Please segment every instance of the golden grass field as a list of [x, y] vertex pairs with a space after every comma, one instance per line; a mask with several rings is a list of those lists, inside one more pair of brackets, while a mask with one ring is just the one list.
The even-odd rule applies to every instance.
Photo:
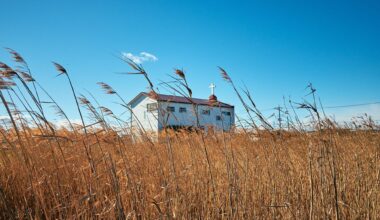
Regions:
[[[57, 63], [56, 67], [60, 74], [67, 77], [80, 114], [92, 115], [95, 124], [89, 124], [83, 120], [81, 125], [73, 125], [54, 99], [34, 79], [24, 59], [15, 51], [9, 50], [14, 59], [21, 67], [14, 69], [0, 62], [0, 84], [1, 110], [8, 113], [9, 119], [0, 123], [0, 219], [7, 219], [380, 219], [380, 139], [379, 126], [369, 119], [353, 123], [351, 127], [341, 126], [324, 117], [313, 102], [306, 102], [298, 107], [310, 112], [313, 119], [313, 129], [303, 129], [301, 120], [294, 117], [287, 129], [273, 128], [258, 110], [248, 92], [244, 97], [236, 89], [229, 75], [221, 68], [222, 77], [232, 85], [241, 101], [247, 100], [245, 106], [248, 114], [256, 117], [246, 125], [229, 132], [177, 131], [170, 130], [164, 131], [156, 138], [141, 130], [137, 141], [123, 121], [115, 116], [110, 109], [94, 105], [84, 97], [77, 98], [74, 87], [65, 69]], [[69, 128], [58, 128], [47, 119], [46, 112], [37, 93], [41, 96], [44, 90], [51, 99], [51, 105], [58, 109], [58, 114], [68, 120]], [[191, 92], [183, 72], [177, 70], [178, 81], [191, 98]], [[129, 65], [147, 78], [149, 85], [153, 85], [143, 68], [129, 61]], [[107, 94], [119, 96], [122, 104], [124, 102], [119, 94], [106, 84], [101, 84]], [[108, 123], [110, 119], [120, 121], [120, 127]], [[24, 118], [27, 113], [29, 122]]]

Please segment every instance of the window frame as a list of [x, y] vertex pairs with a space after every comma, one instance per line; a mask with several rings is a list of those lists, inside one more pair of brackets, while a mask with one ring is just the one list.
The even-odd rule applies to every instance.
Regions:
[[210, 112], [212, 112], [208, 109], [202, 109], [202, 115], [210, 115]]
[[179, 107], [179, 113], [186, 113], [187, 112], [187, 108], [185, 107]]
[[158, 110], [158, 103], [147, 103], [146, 108], [147, 108], [147, 112], [153, 112]]
[[173, 106], [167, 106], [166, 109], [167, 112], [175, 112], [175, 107]]
[[231, 116], [231, 112], [227, 111], [222, 111], [222, 114], [227, 116]]

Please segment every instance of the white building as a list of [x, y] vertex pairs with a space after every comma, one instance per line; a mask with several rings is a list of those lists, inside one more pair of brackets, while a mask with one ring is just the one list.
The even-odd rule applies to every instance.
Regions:
[[190, 98], [178, 96], [141, 92], [128, 103], [132, 111], [131, 124], [134, 129], [139, 129], [143, 128], [146, 131], [158, 132], [166, 127], [181, 128], [197, 127], [198, 124], [200, 128], [207, 128], [211, 127], [218, 130], [222, 129], [226, 131], [231, 129], [234, 124], [234, 106], [218, 101], [216, 96], [213, 93], [213, 88], [216, 87], [212, 85], [212, 95], [207, 99]]

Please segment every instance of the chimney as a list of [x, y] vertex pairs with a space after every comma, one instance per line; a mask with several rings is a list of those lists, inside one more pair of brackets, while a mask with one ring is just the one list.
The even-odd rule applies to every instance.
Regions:
[[211, 102], [217, 102], [217, 97], [216, 96], [212, 94], [212, 95], [209, 96], [209, 102], [213, 103]]
[[217, 102], [217, 98], [214, 93], [214, 90], [216, 86], [215, 87], [214, 83], [211, 83], [209, 87], [211, 90], [211, 95], [209, 97], [209, 101], [210, 103], [214, 103]]

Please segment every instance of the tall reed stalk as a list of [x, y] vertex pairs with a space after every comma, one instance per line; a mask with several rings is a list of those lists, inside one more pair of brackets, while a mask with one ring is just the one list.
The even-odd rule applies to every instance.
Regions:
[[[309, 95], [299, 102], [284, 99], [284, 105], [279, 107], [275, 118], [269, 119], [260, 109], [247, 88], [240, 90], [226, 71], [220, 68], [222, 76], [232, 88], [248, 116], [237, 116], [239, 122], [231, 131], [200, 129], [198, 106], [194, 103], [191, 82], [183, 70], [175, 69], [171, 81], [158, 84], [169, 91], [187, 97], [197, 120], [193, 131], [171, 129], [167, 122], [163, 121], [164, 131], [157, 136], [152, 135], [138, 120], [134, 121], [137, 126], [136, 130], [131, 128], [131, 120], [106, 105], [105, 100], [90, 94], [89, 98], [78, 93], [65, 68], [54, 62], [60, 75], [66, 75], [82, 125], [77, 126], [63, 109], [70, 106], [60, 106], [53, 93], [49, 93], [32, 75], [27, 63], [16, 51], [8, 49], [19, 68], [14, 68], [0, 61], [0, 111], [6, 114], [0, 121], [0, 219], [254, 219], [380, 219], [380, 189], [380, 127], [371, 117], [366, 116], [341, 124], [326, 116], [316, 90], [310, 83], [307, 88]], [[149, 96], [154, 97], [159, 95], [147, 71], [140, 65], [126, 59], [134, 74], [143, 76], [150, 88]], [[135, 116], [124, 97], [106, 83], [98, 83], [105, 92], [116, 97], [122, 109], [131, 112], [130, 118]], [[54, 117], [63, 118], [67, 125], [60, 127], [48, 120]], [[167, 119], [171, 115], [160, 108]], [[56, 112], [50, 110], [47, 105], [53, 107]], [[308, 120], [300, 116], [307, 114]], [[217, 104], [209, 104], [218, 109]]]

